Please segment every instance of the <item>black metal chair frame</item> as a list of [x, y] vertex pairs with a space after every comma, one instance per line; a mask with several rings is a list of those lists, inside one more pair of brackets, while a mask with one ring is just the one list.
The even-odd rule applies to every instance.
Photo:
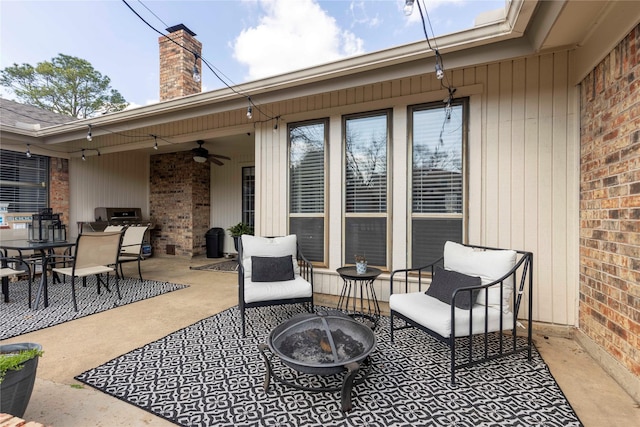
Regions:
[[[300, 298], [278, 299], [274, 300], [260, 301], [248, 303], [244, 301], [244, 268], [242, 262], [242, 239], [238, 238], [238, 273], [239, 307], [242, 330], [242, 336], [246, 337], [246, 322], [245, 309], [251, 308], [280, 305], [295, 304], [306, 304], [309, 312], [313, 312], [314, 305], [313, 300], [313, 266], [311, 262], [307, 260], [301, 252], [297, 241], [297, 259], [301, 277], [311, 284], [312, 292], [310, 297]], [[275, 237], [266, 237], [270, 239]]]
[[[6, 256], [6, 253], [0, 257], [0, 266], [3, 268], [10, 268], [8, 264], [12, 263], [16, 264], [13, 270], [17, 270], [16, 275], [26, 274], [28, 278], [28, 307], [32, 308], [32, 270], [29, 263], [20, 258]], [[8, 276], [4, 276], [1, 278], [2, 284], [2, 292], [4, 295], [4, 302], [9, 303], [9, 288], [8, 290], [9, 283]], [[23, 265], [25, 270], [21, 270]]]
[[[394, 331], [415, 327], [427, 333], [450, 347], [450, 362], [451, 384], [455, 386], [455, 374], [457, 370], [521, 352], [527, 352], [527, 359], [531, 362], [533, 345], [531, 316], [533, 301], [533, 253], [524, 251], [516, 250], [518, 258], [515, 265], [509, 272], [499, 279], [487, 284], [475, 287], [460, 288], [453, 293], [451, 301], [451, 336], [444, 337], [406, 316], [390, 309], [390, 340], [394, 343]], [[509, 277], [513, 277], [513, 322], [509, 329], [503, 329], [502, 316], [500, 318], [500, 331], [488, 331], [488, 315], [489, 305], [485, 304], [480, 310], [484, 310], [484, 331], [479, 334], [472, 334], [473, 305], [469, 317], [469, 330], [466, 336], [456, 337], [455, 320], [456, 312], [454, 303], [457, 296], [466, 292], [470, 294], [475, 290], [484, 289], [498, 285], [500, 289], [501, 311], [504, 288], [504, 283]], [[404, 293], [408, 292], [408, 287], [411, 282], [410, 277], [418, 283], [418, 289], [421, 293], [424, 280], [433, 277], [435, 266], [443, 266], [444, 256], [432, 263], [418, 268], [401, 269], [393, 271], [390, 276], [390, 295], [394, 290], [394, 279], [404, 284]], [[527, 289], [527, 318], [522, 320], [527, 322], [526, 344], [519, 344], [517, 337], [518, 314], [525, 288]], [[467, 340], [467, 356], [461, 364], [457, 362], [456, 353], [457, 347], [455, 342], [460, 340]], [[482, 335], [482, 341], [481, 357], [475, 358], [473, 347], [474, 341], [473, 336]], [[491, 338], [497, 340], [498, 352], [490, 352], [489, 346]], [[464, 245], [472, 248], [482, 250], [502, 250], [504, 249], [472, 245]], [[404, 326], [395, 326], [394, 317], [404, 320]], [[488, 298], [488, 292], [485, 292], [485, 298]], [[517, 274], [521, 274], [518, 282]], [[396, 279], [396, 275], [403, 278]]]
[[[143, 252], [144, 234], [149, 230], [149, 226], [138, 225], [136, 226], [129, 226], [123, 228], [123, 243], [121, 247], [121, 254], [119, 255], [118, 260], [119, 274], [117, 268], [116, 273], [119, 277], [124, 278], [123, 269], [122, 264], [130, 262], [137, 262], [139, 276], [141, 281], [143, 280], [141, 270], [141, 263], [144, 259], [142, 252]], [[126, 237], [127, 230], [132, 227], [144, 227], [143, 239], [138, 243], [124, 245], [124, 240]], [[139, 245], [139, 250], [137, 255], [130, 253], [122, 252], [125, 248], [130, 246], [134, 247]]]

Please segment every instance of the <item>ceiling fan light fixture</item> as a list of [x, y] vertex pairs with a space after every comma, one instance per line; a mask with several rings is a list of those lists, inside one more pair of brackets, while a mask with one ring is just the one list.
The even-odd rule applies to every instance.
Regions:
[[193, 156], [193, 160], [198, 163], [203, 163], [207, 161], [207, 157], [204, 157], [198, 154], [196, 154]]

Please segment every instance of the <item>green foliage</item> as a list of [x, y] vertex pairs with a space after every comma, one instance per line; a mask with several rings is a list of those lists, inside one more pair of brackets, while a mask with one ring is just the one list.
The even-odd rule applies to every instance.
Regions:
[[237, 224], [228, 228], [227, 230], [231, 233], [232, 237], [238, 237], [244, 234], [251, 235], [255, 234], [254, 233], [254, 229], [246, 223], [241, 222]]
[[11, 89], [21, 102], [60, 114], [82, 118], [92, 117], [101, 114], [124, 110], [129, 104], [118, 91], [110, 87], [110, 78], [95, 70], [88, 61], [68, 55], [60, 54], [50, 61], [39, 62], [35, 67], [29, 64], [14, 64], [0, 71], [0, 85]]
[[19, 370], [23, 368], [24, 363], [36, 357], [40, 357], [43, 355], [43, 351], [38, 349], [25, 349], [27, 350], [22, 350], [16, 353], [12, 353], [0, 354], [0, 384], [4, 379], [8, 370]]

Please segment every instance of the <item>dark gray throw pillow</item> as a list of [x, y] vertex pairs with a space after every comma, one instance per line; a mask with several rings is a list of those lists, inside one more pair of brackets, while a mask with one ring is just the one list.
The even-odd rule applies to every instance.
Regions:
[[[430, 286], [425, 294], [450, 305], [453, 293], [456, 289], [481, 285], [481, 277], [470, 276], [454, 271], [446, 270], [440, 267], [435, 267], [434, 275]], [[471, 305], [475, 303], [479, 290], [473, 290], [471, 293], [466, 291], [457, 293], [455, 305], [458, 308], [469, 310]]]
[[252, 256], [251, 259], [252, 264], [251, 281], [254, 282], [272, 282], [294, 280], [294, 273], [292, 257], [290, 254], [286, 256], [278, 257], [268, 257]]

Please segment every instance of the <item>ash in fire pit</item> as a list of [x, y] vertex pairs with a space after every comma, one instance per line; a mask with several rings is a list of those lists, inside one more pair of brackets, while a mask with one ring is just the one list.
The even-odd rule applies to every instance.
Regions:
[[[291, 334], [284, 339], [277, 349], [284, 355], [303, 363], [319, 364], [332, 363], [351, 359], [359, 356], [364, 353], [364, 345], [339, 329], [332, 331], [330, 338], [325, 331], [318, 328], [313, 328]], [[333, 339], [337, 356], [337, 360], [335, 359], [330, 340]]]

